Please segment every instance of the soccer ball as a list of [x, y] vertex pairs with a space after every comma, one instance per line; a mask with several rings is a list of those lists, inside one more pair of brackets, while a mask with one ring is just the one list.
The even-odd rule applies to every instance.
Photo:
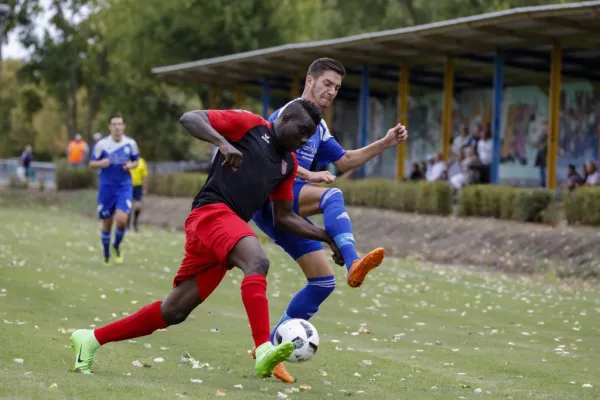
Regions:
[[317, 351], [319, 344], [319, 336], [315, 327], [309, 322], [302, 319], [291, 319], [278, 326], [274, 339], [276, 346], [285, 341], [291, 341], [294, 345], [294, 350], [287, 361], [294, 363], [299, 363], [309, 361]]

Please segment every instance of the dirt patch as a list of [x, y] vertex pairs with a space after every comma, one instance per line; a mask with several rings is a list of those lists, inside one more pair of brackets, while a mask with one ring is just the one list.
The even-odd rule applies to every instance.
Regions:
[[[427, 216], [398, 213], [392, 211], [350, 207], [348, 211], [351, 216], [359, 251], [367, 251], [376, 247], [384, 247], [388, 255], [399, 257], [407, 257], [429, 262], [452, 265], [466, 265], [496, 269], [508, 272], [548, 272], [559, 277], [600, 278], [600, 230], [586, 227], [553, 227], [488, 219]], [[141, 216], [141, 223], [166, 228], [181, 230], [191, 206], [191, 199], [149, 196], [144, 199], [144, 210]], [[42, 198], [48, 201], [58, 200], [66, 204], [78, 200], [78, 193], [30, 192], [29, 196]], [[95, 213], [93, 201], [83, 199], [86, 203], [85, 214], [93, 217]], [[81, 212], [83, 207], [76, 207]]]

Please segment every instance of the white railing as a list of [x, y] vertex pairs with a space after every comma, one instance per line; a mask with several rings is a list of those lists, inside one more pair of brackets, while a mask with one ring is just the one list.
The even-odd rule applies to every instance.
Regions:
[[[152, 163], [148, 162], [148, 168], [151, 173], [164, 173], [183, 172], [196, 170], [205, 171], [210, 167], [210, 160], [201, 160], [197, 161], [177, 161]], [[30, 166], [33, 174], [33, 180], [37, 181], [42, 179], [49, 184], [53, 184], [55, 180], [56, 165], [52, 162], [39, 162], [33, 161]], [[18, 159], [0, 159], [0, 181], [9, 181], [11, 176], [15, 175], [19, 164]]]

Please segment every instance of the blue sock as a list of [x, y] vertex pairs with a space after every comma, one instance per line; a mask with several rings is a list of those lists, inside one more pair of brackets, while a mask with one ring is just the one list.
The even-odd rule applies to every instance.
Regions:
[[348, 271], [355, 260], [359, 259], [355, 249], [355, 241], [349, 216], [345, 209], [344, 199], [340, 189], [334, 188], [326, 190], [321, 197], [320, 204], [320, 208], [323, 212], [325, 229], [334, 240], [341, 252], [345, 263]]
[[125, 234], [125, 229], [122, 229], [117, 227], [115, 230], [115, 240], [113, 246], [118, 252], [119, 248], [119, 247], [122, 240]]
[[110, 245], [111, 233], [109, 230], [108, 232], [101, 230], [101, 239], [103, 247], [104, 253], [104, 258], [107, 259], [110, 257]]
[[317, 312], [321, 303], [332, 293], [335, 288], [335, 280], [334, 276], [327, 276], [325, 277], [309, 278], [306, 286], [302, 289], [293, 297], [288, 306], [286, 311], [281, 318], [273, 330], [270, 337], [272, 343], [274, 341], [275, 333], [280, 325], [289, 319], [298, 318], [308, 320]]

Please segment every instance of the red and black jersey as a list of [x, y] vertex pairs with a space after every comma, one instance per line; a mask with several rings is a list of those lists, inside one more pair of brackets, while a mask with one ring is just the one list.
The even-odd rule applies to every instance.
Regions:
[[213, 162], [210, 173], [206, 182], [192, 204], [192, 209], [215, 203], [224, 203], [246, 222], [250, 220], [255, 212], [268, 200], [293, 200], [293, 183], [296, 177], [297, 161], [293, 153], [283, 150], [279, 145], [271, 124], [256, 114], [241, 110], [222, 111], [208, 110], [208, 116], [211, 126], [241, 152], [243, 156], [241, 168], [235, 173], [229, 166], [221, 166], [225, 158], [219, 151]]

